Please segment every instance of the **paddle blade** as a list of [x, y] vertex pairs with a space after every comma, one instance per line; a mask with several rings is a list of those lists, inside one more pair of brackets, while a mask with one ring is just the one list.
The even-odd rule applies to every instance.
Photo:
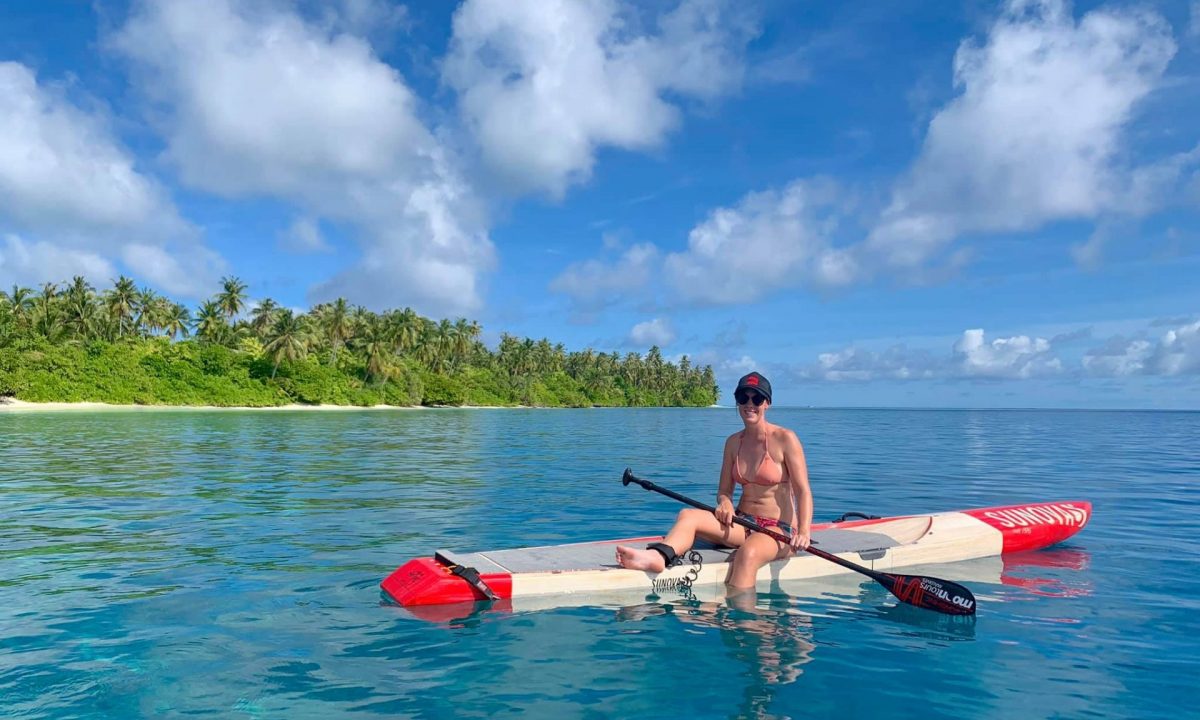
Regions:
[[883, 578], [876, 578], [895, 596], [900, 600], [911, 605], [951, 615], [974, 615], [976, 611], [976, 601], [970, 590], [960, 584], [937, 578], [883, 573]]

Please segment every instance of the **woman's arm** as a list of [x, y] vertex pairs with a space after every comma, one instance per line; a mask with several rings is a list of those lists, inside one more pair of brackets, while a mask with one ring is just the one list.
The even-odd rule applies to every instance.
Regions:
[[730, 462], [733, 450], [732, 435], [725, 442], [719, 479], [716, 508], [714, 515], [723, 526], [731, 526], [734, 513], [733, 500], [734, 485], [730, 468]]
[[808, 476], [806, 461], [802, 445], [794, 432], [788, 430], [785, 448], [785, 463], [789, 473], [794, 502], [793, 503], [794, 510], [793, 525], [795, 532], [792, 545], [797, 548], [807, 548], [810, 539], [813, 509], [813, 501]]

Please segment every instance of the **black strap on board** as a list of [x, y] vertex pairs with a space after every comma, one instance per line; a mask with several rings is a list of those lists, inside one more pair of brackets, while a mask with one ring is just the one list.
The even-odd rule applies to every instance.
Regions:
[[435, 559], [447, 567], [450, 572], [466, 581], [482, 593], [490, 600], [499, 600], [500, 598], [482, 579], [476, 568], [463, 566], [450, 560], [439, 553], [435, 553]]

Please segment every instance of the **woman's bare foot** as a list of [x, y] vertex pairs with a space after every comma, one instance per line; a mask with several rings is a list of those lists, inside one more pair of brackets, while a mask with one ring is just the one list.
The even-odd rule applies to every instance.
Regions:
[[618, 565], [627, 569], [661, 572], [665, 569], [665, 560], [661, 554], [654, 550], [633, 548], [624, 546], [616, 546], [616, 558]]

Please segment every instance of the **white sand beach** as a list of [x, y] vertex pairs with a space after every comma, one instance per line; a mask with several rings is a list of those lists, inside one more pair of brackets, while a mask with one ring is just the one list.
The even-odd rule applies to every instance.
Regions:
[[0, 398], [0, 413], [84, 411], [187, 411], [208, 410], [231, 411], [350, 411], [373, 410], [416, 410], [429, 409], [418, 406], [377, 405], [373, 406], [289, 404], [290, 405], [261, 407], [239, 406], [225, 407], [219, 406], [114, 404], [94, 402], [31, 402], [8, 398]]
[[462, 409], [483, 410], [526, 409], [530, 406], [492, 406], [474, 405], [452, 406], [406, 406], [384, 405], [362, 406], [325, 404], [321, 405], [293, 404], [278, 406], [232, 406], [115, 404], [95, 402], [28, 402], [9, 397], [0, 397], [0, 413], [54, 412], [73, 411], [209, 411], [346, 411]]

